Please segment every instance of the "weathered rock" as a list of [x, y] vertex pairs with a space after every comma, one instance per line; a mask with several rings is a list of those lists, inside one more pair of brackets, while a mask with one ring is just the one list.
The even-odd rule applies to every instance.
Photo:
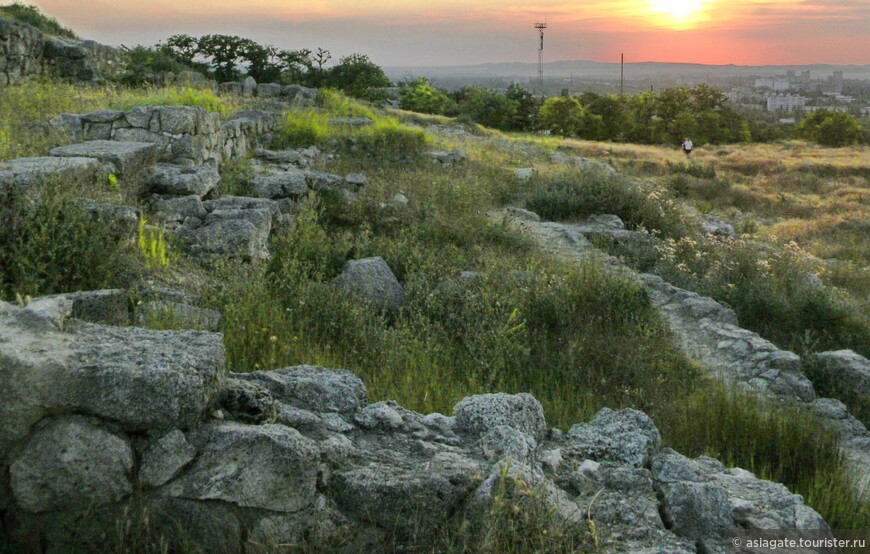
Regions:
[[139, 474], [139, 481], [143, 484], [150, 487], [159, 487], [172, 479], [188, 464], [196, 457], [196, 449], [187, 440], [183, 432], [175, 429], [156, 440], [143, 452]]
[[0, 163], [0, 188], [12, 185], [22, 187], [26, 187], [36, 183], [51, 182], [78, 184], [94, 182], [102, 172], [103, 167], [99, 160], [88, 157], [35, 157], [31, 158], [21, 158], [7, 161]]
[[254, 196], [262, 198], [278, 199], [281, 198], [299, 198], [305, 195], [309, 190], [306, 181], [306, 176], [303, 171], [290, 169], [286, 171], [273, 171], [254, 177], [251, 182], [251, 190]]
[[278, 410], [276, 403], [269, 390], [256, 382], [230, 378], [224, 383], [218, 399], [218, 405], [233, 418], [244, 423], [257, 424], [270, 423], [276, 420], [278, 416]]
[[71, 158], [93, 158], [105, 163], [112, 163], [121, 175], [129, 175], [144, 170], [147, 165], [156, 159], [157, 153], [157, 148], [154, 144], [139, 142], [124, 142], [105, 140], [97, 140], [55, 148], [49, 153], [53, 156]]
[[191, 441], [200, 453], [188, 470], [161, 489], [163, 495], [194, 500], [218, 500], [244, 507], [257, 508], [279, 512], [297, 512], [311, 507], [315, 499], [319, 450], [316, 443], [302, 436], [295, 429], [273, 424], [254, 426], [231, 422], [209, 424], [191, 436]]
[[210, 333], [149, 331], [137, 328], [105, 326], [76, 321], [74, 325], [67, 323], [68, 332], [62, 332], [48, 320], [37, 318], [31, 311], [0, 303], [0, 397], [6, 399], [0, 406], [0, 449], [11, 440], [22, 438], [33, 424], [49, 414], [88, 413], [116, 422], [126, 429], [156, 431], [173, 427], [188, 428], [198, 423], [211, 395], [216, 391], [218, 377], [224, 369], [224, 353], [222, 336]]
[[361, 427], [368, 429], [399, 429], [405, 424], [402, 416], [396, 408], [389, 402], [379, 402], [365, 407], [356, 415], [355, 420]]
[[534, 454], [537, 450], [537, 442], [527, 434], [507, 425], [497, 425], [480, 438], [479, 444], [485, 458], [492, 462], [510, 459], [520, 463], [529, 464], [533, 462]]
[[405, 291], [385, 261], [380, 257], [352, 260], [347, 262], [342, 272], [333, 282], [340, 289], [353, 294], [382, 310], [389, 312], [395, 312], [403, 305], [405, 297]]
[[151, 191], [160, 194], [166, 194], [182, 196], [194, 195], [200, 197], [204, 196], [212, 190], [220, 183], [221, 177], [216, 167], [210, 164], [206, 164], [196, 167], [186, 167], [168, 164], [158, 164], [151, 171], [148, 182]]
[[508, 426], [524, 433], [537, 440], [543, 439], [547, 429], [542, 406], [534, 397], [526, 393], [512, 395], [501, 393], [470, 396], [465, 398], [454, 407], [456, 431], [474, 436], [479, 436], [498, 426]]
[[539, 222], [541, 221], [541, 217], [537, 214], [528, 210], [516, 207], [511, 206], [505, 209], [505, 211], [509, 216], [520, 219], [525, 220]]
[[259, 97], [274, 98], [282, 95], [283, 89], [281, 85], [273, 83], [266, 83], [262, 84], [258, 84], [256, 88], [256, 95]]
[[[498, 509], [496, 503], [501, 502], [501, 510], [506, 506], [514, 506], [521, 511], [534, 511], [547, 515], [541, 523], [550, 527], [550, 531], [559, 531], [566, 529], [576, 528], [585, 523], [583, 512], [570, 498], [567, 494], [533, 467], [519, 462], [509, 460], [496, 465], [486, 479], [474, 493], [467, 510], [469, 519], [478, 526], [488, 518], [493, 509]], [[531, 506], [535, 502], [539, 506]]]
[[333, 482], [334, 498], [343, 511], [361, 520], [394, 530], [405, 536], [429, 532], [443, 523], [460, 505], [480, 481], [480, 465], [469, 459], [452, 453], [442, 452], [434, 455], [424, 467], [407, 469], [384, 464], [373, 463], [367, 466], [336, 473]]
[[154, 204], [154, 209], [159, 221], [169, 223], [178, 223], [182, 222], [187, 218], [204, 219], [207, 213], [199, 196], [194, 194], [188, 196], [159, 198]]
[[247, 219], [237, 218], [216, 220], [183, 236], [191, 241], [191, 250], [195, 253], [236, 257], [249, 261], [255, 261], [268, 259], [268, 240], [271, 227], [271, 222], [266, 227], [259, 227]]
[[242, 82], [242, 94], [245, 96], [253, 96], [257, 89], [257, 84], [256, 80], [252, 77], [248, 76]]
[[870, 360], [851, 350], [840, 350], [815, 354], [811, 358], [815, 375], [813, 379], [819, 379], [840, 398], [846, 398], [857, 397], [870, 398]]
[[306, 365], [265, 372], [261, 371], [242, 374], [233, 374], [233, 377], [260, 384], [267, 388], [276, 399], [295, 407], [315, 412], [326, 413], [332, 412], [348, 415], [352, 415], [367, 404], [367, 392], [365, 386], [358, 376], [346, 370], [332, 369]]
[[435, 162], [439, 162], [442, 166], [451, 166], [468, 160], [468, 156], [466, 152], [458, 150], [456, 151], [433, 151], [427, 152], [428, 156]]
[[78, 416], [54, 419], [33, 434], [19, 454], [15, 455], [10, 467], [11, 487], [17, 503], [27, 511], [37, 513], [58, 510], [69, 510], [100, 506], [118, 501], [132, 492], [132, 485], [129, 474], [133, 466], [132, 449], [126, 440], [95, 425], [85, 418]]
[[130, 298], [126, 291], [118, 289], [91, 291], [64, 294], [46, 298], [61, 297], [70, 300], [72, 304], [69, 316], [80, 320], [102, 324], [124, 326], [129, 324], [129, 312], [128, 305]]
[[644, 468], [661, 447], [661, 437], [655, 425], [650, 418], [641, 412], [631, 409], [616, 411], [605, 408], [598, 412], [591, 422], [572, 426], [566, 437], [566, 445], [562, 452], [575, 458], [599, 461], [613, 461]]

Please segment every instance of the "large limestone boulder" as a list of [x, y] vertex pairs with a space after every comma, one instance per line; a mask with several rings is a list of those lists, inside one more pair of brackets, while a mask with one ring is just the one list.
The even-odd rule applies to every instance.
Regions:
[[50, 155], [58, 157], [81, 158], [93, 158], [102, 162], [113, 164], [121, 175], [127, 175], [134, 174], [143, 170], [152, 162], [156, 160], [157, 154], [157, 148], [154, 144], [142, 142], [125, 142], [105, 140], [96, 140], [52, 149]]
[[261, 175], [254, 177], [250, 183], [252, 192], [254, 196], [262, 198], [278, 199], [283, 198], [299, 198], [305, 195], [309, 190], [306, 181], [306, 176], [303, 171], [296, 169], [290, 169], [285, 171], [279, 170], [271, 170]]
[[201, 198], [215, 188], [220, 182], [221, 178], [216, 166], [209, 163], [194, 167], [190, 167], [168, 164], [159, 164], [152, 168], [148, 180], [150, 191], [155, 193], [182, 196], [194, 195]]
[[243, 507], [256, 508], [278, 512], [297, 512], [313, 506], [315, 499], [319, 456], [320, 452], [316, 443], [302, 436], [293, 428], [271, 424], [255, 426], [232, 422], [210, 424], [192, 435], [191, 442], [200, 452], [188, 470], [165, 486], [161, 493], [168, 496], [196, 500], [219, 500]]
[[217, 390], [225, 361], [222, 336], [213, 333], [152, 331], [136, 328], [97, 325], [69, 319], [73, 312], [74, 300], [60, 298], [50, 303], [36, 302], [24, 309], [0, 302], [0, 395], [4, 400], [0, 405], [0, 451], [11, 441], [23, 438], [34, 424], [47, 415], [67, 413], [90, 414], [114, 422], [126, 430], [151, 432], [175, 427], [190, 428], [197, 424], [211, 397]]
[[348, 261], [340, 275], [334, 280], [334, 284], [339, 288], [356, 296], [370, 303], [379, 309], [389, 312], [396, 312], [404, 302], [405, 291], [385, 261], [380, 257]]
[[52, 420], [33, 434], [18, 454], [14, 454], [10, 469], [11, 487], [17, 504], [29, 512], [39, 513], [48, 511], [82, 509], [116, 502], [132, 492], [131, 472], [133, 467], [132, 448], [127, 440], [104, 429], [79, 416], [70, 416]]
[[615, 411], [605, 408], [598, 412], [591, 422], [572, 426], [567, 435], [565, 453], [573, 457], [598, 461], [613, 461], [631, 465], [635, 467], [645, 467], [661, 447], [661, 437], [653, 421], [643, 413], [632, 409], [626, 409]]
[[840, 350], [816, 354], [811, 357], [813, 378], [814, 381], [820, 381], [839, 398], [870, 398], [870, 360], [858, 354], [852, 350]]
[[266, 372], [260, 371], [242, 374], [232, 374], [235, 378], [259, 384], [267, 388], [277, 400], [294, 407], [314, 412], [333, 413], [352, 415], [367, 404], [367, 390], [361, 379], [350, 371], [337, 369], [329, 369], [317, 366], [304, 365]]
[[95, 181], [102, 170], [102, 165], [99, 160], [88, 157], [69, 157], [61, 158], [53, 157], [36, 157], [15, 159], [0, 163], [0, 188], [11, 185], [26, 187], [32, 184], [54, 180], [66, 184], [86, 183]]
[[400, 534], [409, 535], [413, 533], [430, 532], [444, 521], [445, 515], [454, 512], [474, 489], [481, 479], [481, 466], [469, 458], [447, 452], [436, 453], [426, 464], [415, 467], [404, 467], [375, 463], [335, 474], [333, 484], [334, 496], [339, 506], [346, 512], [362, 520], [385, 528], [400, 530]]
[[460, 432], [475, 436], [479, 436], [499, 426], [508, 426], [524, 433], [537, 440], [541, 440], [545, 437], [547, 429], [543, 409], [540, 403], [532, 396], [526, 393], [512, 395], [501, 393], [470, 396], [465, 398], [454, 407], [454, 413], [456, 429]]

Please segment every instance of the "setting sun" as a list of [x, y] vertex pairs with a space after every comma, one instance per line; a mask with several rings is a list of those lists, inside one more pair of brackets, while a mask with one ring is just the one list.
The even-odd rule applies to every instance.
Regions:
[[691, 28], [703, 19], [704, 4], [709, 0], [649, 0], [650, 7], [659, 19], [658, 23], [665, 26], [677, 29]]

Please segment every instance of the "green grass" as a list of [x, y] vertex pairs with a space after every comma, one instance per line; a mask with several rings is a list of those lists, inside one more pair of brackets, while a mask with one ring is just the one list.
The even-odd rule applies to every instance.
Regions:
[[32, 26], [47, 34], [70, 39], [77, 39], [76, 34], [70, 29], [61, 25], [56, 19], [45, 15], [35, 6], [16, 1], [12, 4], [4, 6], [0, 6], [0, 17], [6, 18], [14, 21]]
[[[321, 93], [319, 108], [292, 109], [287, 112], [282, 128], [276, 136], [271, 146], [278, 149], [307, 147], [313, 145], [325, 148], [339, 148], [352, 158], [358, 159], [400, 161], [414, 158], [421, 153], [427, 141], [424, 132], [399, 123], [396, 119], [381, 112], [375, 112], [371, 107], [332, 91], [326, 90]], [[363, 117], [373, 120], [371, 125], [359, 127], [336, 126], [329, 123], [330, 119], [343, 117]]]
[[687, 234], [688, 228], [685, 217], [677, 205], [662, 188], [650, 185], [643, 186], [631, 179], [621, 175], [613, 175], [595, 171], [571, 173], [544, 180], [539, 187], [533, 188], [526, 201], [526, 206], [546, 220], [560, 220], [577, 219], [593, 214], [616, 214], [631, 228], [643, 228], [666, 237], [679, 237]]
[[[669, 444], [690, 455], [708, 453], [767, 477], [785, 482], [822, 513], [835, 528], [867, 528], [867, 502], [848, 487], [834, 436], [792, 408], [761, 410], [754, 402], [708, 382], [695, 364], [681, 355], [644, 289], [624, 273], [598, 263], [566, 264], [539, 250], [529, 239], [486, 216], [489, 209], [523, 200], [547, 217], [571, 219], [594, 213], [616, 213], [633, 228], [645, 228], [667, 238], [664, 250], [633, 252], [634, 263], [654, 266], [678, 283], [736, 302], [746, 298], [741, 318], [751, 316], [767, 334], [781, 332], [806, 344], [861, 339], [867, 327], [833, 297], [820, 296], [798, 284], [804, 261], [797, 252], [769, 263], [749, 246], [736, 243], [689, 244], [685, 217], [663, 186], [641, 186], [625, 178], [554, 171], [523, 186], [504, 169], [530, 163], [546, 167], [547, 152], [488, 132], [476, 138], [428, 136], [369, 106], [327, 92], [318, 109], [290, 110], [275, 147], [322, 145], [337, 156], [317, 161], [316, 169], [337, 173], [364, 172], [370, 182], [352, 202], [343, 194], [324, 194], [301, 201], [293, 229], [274, 233], [270, 263], [254, 266], [227, 261], [199, 267], [190, 280], [203, 281], [205, 305], [221, 310], [229, 369], [247, 372], [305, 363], [352, 369], [366, 382], [372, 400], [393, 399], [416, 411], [448, 413], [464, 395], [496, 391], [533, 393], [543, 404], [549, 424], [563, 428], [588, 419], [602, 407], [634, 407], [651, 414]], [[149, 270], [135, 246], [112, 242], [63, 195], [44, 194], [31, 203], [5, 202], [3, 216], [16, 225], [0, 227], [3, 295], [32, 294], [122, 285], [130, 264], [138, 272]], [[6, 142], [2, 155], [36, 152], [48, 143], [25, 129], [59, 111], [82, 111], [143, 101], [191, 103], [213, 101], [207, 93], [67, 89], [54, 85], [0, 91]], [[405, 287], [408, 300], [397, 314], [387, 314], [335, 290], [331, 283], [348, 259], [382, 255]], [[522, 537], [534, 548], [557, 549], [562, 545], [540, 542], [540, 520], [504, 517], [489, 536], [493, 553]], [[471, 161], [451, 168], [437, 166], [418, 155], [426, 144], [468, 150]], [[245, 161], [225, 166], [221, 194], [243, 192], [252, 167]], [[329, 117], [368, 116], [375, 124], [355, 130], [328, 125]], [[474, 550], [458, 530], [452, 551]], [[482, 279], [470, 282], [457, 278], [462, 270], [482, 272]], [[388, 204], [400, 191], [410, 199], [407, 208]], [[179, 269], [195, 263], [181, 257]], [[85, 196], [114, 194], [90, 190]], [[552, 141], [535, 139], [549, 148]]]
[[0, 291], [0, 298], [10, 300], [14, 298], [84, 290], [91, 290], [124, 286], [130, 279], [134, 278], [140, 261], [132, 247], [123, 241], [116, 230], [85, 209], [75, 192], [64, 188], [59, 182], [34, 185], [26, 195], [16, 188], [0, 192]]

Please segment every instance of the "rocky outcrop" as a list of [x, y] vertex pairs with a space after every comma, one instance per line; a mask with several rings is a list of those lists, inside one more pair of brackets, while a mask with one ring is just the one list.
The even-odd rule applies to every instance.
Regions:
[[[0, 302], [0, 452], [0, 530], [19, 551], [111, 551], [137, 539], [178, 551], [192, 545], [209, 552], [277, 552], [283, 547], [332, 549], [350, 545], [351, 551], [405, 551], [431, 547], [435, 538], [459, 532], [470, 545], [498, 530], [505, 517], [535, 517], [535, 529], [594, 545], [600, 552], [721, 552], [730, 528], [826, 528], [824, 521], [786, 488], [704, 457], [692, 460], [662, 447], [659, 433], [650, 418], [635, 410], [602, 410], [592, 421], [575, 425], [566, 433], [548, 428], [541, 404], [529, 394], [490, 394], [464, 398], [451, 416], [418, 414], [389, 401], [369, 404], [365, 385], [352, 372], [309, 366], [225, 376], [220, 335], [185, 331], [165, 332], [100, 325], [76, 319], [72, 299], [62, 296], [35, 300], [24, 309]], [[145, 299], [184, 300], [157, 290]]]
[[[513, 209], [494, 215], [531, 234], [548, 250], [561, 257], [579, 262], [593, 258], [609, 264], [645, 285], [655, 306], [659, 309], [669, 325], [677, 343], [686, 354], [701, 362], [715, 377], [758, 396], [762, 401], [791, 402], [804, 406], [840, 433], [844, 452], [853, 465], [856, 487], [863, 490], [870, 478], [870, 433], [863, 423], [854, 417], [840, 399], [818, 398], [813, 384], [802, 371], [802, 359], [792, 352], [783, 350], [751, 331], [739, 327], [736, 312], [712, 299], [674, 286], [655, 275], [634, 273], [615, 258], [596, 249], [587, 239], [586, 235], [605, 234], [618, 239], [621, 233], [632, 233], [619, 228], [615, 216], [594, 216], [577, 224], [542, 222], [524, 210]], [[849, 382], [849, 388], [861, 387], [863, 359], [848, 350], [818, 355], [812, 362], [819, 379], [834, 373], [847, 375], [841, 379]], [[844, 385], [838, 384], [828, 388], [840, 387], [842, 398], [850, 397]]]
[[99, 44], [93, 41], [81, 41], [50, 36], [31, 26], [0, 17], [0, 87], [11, 85], [47, 77], [80, 81], [99, 82], [109, 80], [117, 76], [125, 70], [127, 56], [122, 50]]

